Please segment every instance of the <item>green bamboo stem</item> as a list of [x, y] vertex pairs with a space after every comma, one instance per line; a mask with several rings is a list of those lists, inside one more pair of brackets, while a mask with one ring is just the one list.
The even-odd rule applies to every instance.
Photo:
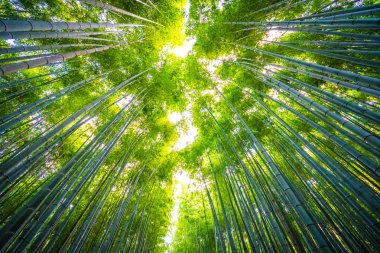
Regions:
[[51, 45], [35, 46], [24, 46], [9, 48], [1, 48], [0, 50], [0, 54], [16, 53], [21, 52], [39, 51], [46, 50], [51, 50], [68, 48], [73, 47], [81, 47], [100, 46], [104, 46], [106, 45], [92, 44], [59, 44], [55, 45]]
[[36, 31], [38, 32], [6, 32], [0, 33], [0, 39], [2, 40], [17, 39], [17, 40], [22, 39], [36, 39], [59, 38], [66, 38], [86, 40], [92, 40], [109, 41], [113, 42], [115, 40], [110, 40], [99, 38], [94, 37], [90, 37], [88, 36], [95, 35], [99, 35], [116, 34], [123, 33], [120, 31], [115, 31], [93, 32], [42, 32]]
[[365, 19], [349, 19], [329, 20], [325, 20], [303, 21], [285, 21], [263, 22], [224, 22], [224, 24], [241, 25], [255, 25], [269, 27], [274, 26], [285, 27], [289, 27], [297, 25], [304, 25], [319, 26], [323, 28], [323, 25], [346, 25], [349, 27], [354, 28], [359, 27], [362, 25], [367, 25], [371, 26], [376, 27], [380, 26], [380, 19], [376, 18], [367, 18]]
[[162, 25], [159, 24], [153, 21], [142, 17], [127, 11], [121, 9], [111, 5], [94, 0], [79, 0], [79, 2], [83, 2], [94, 6], [100, 7], [104, 9], [112, 11], [126, 15], [132, 17], [145, 21], [151, 23], [162, 26]]
[[360, 47], [360, 46], [365, 47], [376, 47], [374, 48], [380, 47], [380, 43], [376, 42], [368, 42], [348, 41], [317, 41], [304, 40], [300, 41], [283, 41], [282, 43], [286, 44], [290, 43], [288, 44], [300, 43], [317, 45], [322, 46], [320, 45], [327, 46], [327, 45], [336, 48], [337, 46], [339, 47], [343, 46]]
[[20, 61], [30, 59], [34, 59], [43, 57], [47, 57], [52, 56], [57, 54], [55, 53], [45, 53], [47, 54], [33, 55], [27, 55], [15, 57], [0, 59], [0, 64], [3, 65], [4, 63], [8, 63], [9, 65], [9, 62]]
[[358, 16], [369, 16], [378, 15], [380, 12], [380, 8], [372, 8], [374, 9], [358, 11], [349, 13], [334, 15], [326, 17], [320, 18], [318, 19], [321, 20], [334, 20], [342, 18], [354, 18]]
[[0, 20], [0, 32], [12, 32], [35, 31], [44, 31], [75, 30], [79, 30], [105, 28], [131, 27], [139, 27], [145, 25], [135, 24], [122, 24], [100, 23], [87, 23], [65, 22], [42, 21], [30, 20]]
[[2, 66], [0, 66], [0, 76], [8, 75], [9, 74], [23, 70], [43, 66], [59, 61], [63, 61], [79, 56], [91, 54], [96, 52], [100, 52], [113, 48], [117, 47], [115, 46], [105, 46], [101, 47], [98, 47], [90, 49], [83, 50], [81, 51], [77, 51], [61, 53], [57, 54], [57, 55], [45, 57], [40, 59], [33, 60]]
[[286, 44], [284, 44], [281, 42], [278, 42], [272, 41], [270, 42], [276, 44], [290, 48], [313, 53], [333, 58], [345, 61], [359, 65], [372, 67], [376, 68], [380, 68], [380, 62], [371, 60], [368, 60], [356, 57], [349, 56], [323, 51], [321, 50], [309, 49], [302, 47], [294, 46]]
[[353, 13], [361, 11], [375, 9], [380, 7], [380, 4], [374, 4], [372, 5], [368, 5], [360, 7], [357, 7], [345, 9], [334, 11], [324, 12], [317, 14], [315, 14], [299, 18], [296, 20], [302, 20], [314, 18], [326, 17], [333, 16], [350, 13]]

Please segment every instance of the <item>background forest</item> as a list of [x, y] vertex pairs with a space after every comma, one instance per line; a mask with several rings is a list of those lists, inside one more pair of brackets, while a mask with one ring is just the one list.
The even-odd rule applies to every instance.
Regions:
[[0, 252], [379, 252], [380, 228], [380, 126], [380, 3], [372, 0], [102, 0], [1, 0], [0, 5]]

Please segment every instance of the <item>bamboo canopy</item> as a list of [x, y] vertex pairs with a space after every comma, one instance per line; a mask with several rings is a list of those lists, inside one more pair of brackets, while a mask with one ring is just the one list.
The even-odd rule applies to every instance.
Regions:
[[151, 1], [94, 0], [62, 1], [57, 0], [21, 1], [0, 0], [0, 252], [224, 252], [380, 252], [380, 224], [380, 4], [370, 1], [319, 0]]

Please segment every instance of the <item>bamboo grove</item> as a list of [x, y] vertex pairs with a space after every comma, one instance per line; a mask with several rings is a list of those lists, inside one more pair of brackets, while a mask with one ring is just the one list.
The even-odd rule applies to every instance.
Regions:
[[[127, 1], [67, 0], [3, 0], [0, 4], [0, 252], [378, 252], [380, 236], [380, 127], [380, 4], [375, 1], [305, 0], [254, 1], [242, 0], [214, 1], [131, 0]], [[185, 173], [189, 177], [179, 187], [178, 178]], [[179, 118], [174, 121], [170, 119], [174, 111]], [[191, 131], [193, 140], [184, 140]]]

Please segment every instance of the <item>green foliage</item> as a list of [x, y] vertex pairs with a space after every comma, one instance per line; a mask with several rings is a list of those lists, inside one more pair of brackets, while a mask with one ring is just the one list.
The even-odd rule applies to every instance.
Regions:
[[[371, 225], [379, 223], [379, 134], [379, 67], [360, 65], [359, 60], [379, 62], [378, 44], [371, 45], [371, 37], [366, 40], [351, 40], [341, 33], [337, 35], [310, 33], [314, 27], [305, 26], [307, 31], [284, 30], [274, 36], [271, 29], [260, 24], [240, 25], [227, 22], [273, 21], [290, 20], [316, 13], [353, 8], [354, 2], [340, 1], [329, 7], [330, 1], [247, 1], [191, 1], [188, 20], [183, 11], [187, 1], [160, 0], [156, 1], [102, 1], [160, 24], [156, 25], [74, 0], [0, 1], [0, 19], [142, 24], [146, 26], [90, 30], [101, 32], [117, 30], [119, 34], [105, 33], [89, 37], [106, 40], [89, 40], [82, 38], [26, 39], [0, 42], [1, 48], [71, 44], [79, 45], [71, 48], [3, 54], [0, 59], [53, 53], [74, 52], [90, 48], [85, 43], [115, 46], [105, 51], [79, 56], [66, 61], [20, 71], [0, 78], [0, 231], [3, 251], [129, 252], [223, 252], [223, 244], [230, 253], [236, 248], [241, 251], [317, 251], [324, 247], [339, 252], [378, 251], [379, 231]], [[370, 36], [379, 36], [378, 27], [371, 29], [353, 27], [333, 30]], [[181, 170], [188, 172], [190, 183], [184, 183], [181, 196], [176, 196], [177, 177]], [[196, 44], [183, 58], [175, 53], [191, 37], [196, 38]], [[181, 149], [174, 148], [194, 126], [197, 135]], [[68, 87], [91, 77], [97, 77], [76, 89], [65, 91]], [[342, 50], [334, 58], [312, 52]], [[169, 120], [169, 113], [178, 112], [182, 116], [176, 124]], [[318, 64], [326, 68], [321, 71], [300, 63]], [[178, 204], [178, 220], [173, 223], [172, 211]], [[355, 78], [341, 75], [341, 70], [360, 75]], [[358, 62], [349, 62], [338, 55], [354, 57]], [[170, 245], [166, 240], [169, 231], [173, 232]], [[356, 53], [351, 50], [375, 51], [371, 53]], [[320, 26], [320, 32], [333, 31]], [[20, 60], [13, 60], [8, 64], [18, 64]], [[376, 1], [363, 1], [368, 6]], [[297, 46], [303, 49], [290, 48], [285, 45]]]

